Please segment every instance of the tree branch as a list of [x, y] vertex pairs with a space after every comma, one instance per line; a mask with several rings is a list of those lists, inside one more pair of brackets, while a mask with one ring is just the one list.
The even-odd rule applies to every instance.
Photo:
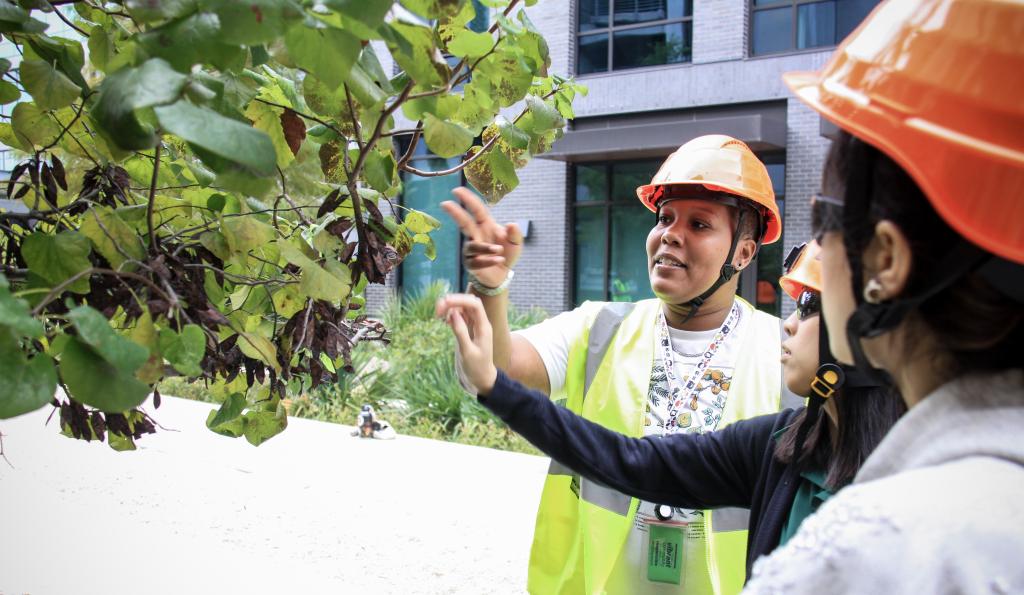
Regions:
[[155, 234], [153, 222], [155, 195], [160, 162], [160, 156], [162, 144], [159, 140], [155, 150], [154, 167], [149, 192], [149, 201], [147, 207], [147, 225], [150, 244], [149, 248], [151, 253], [156, 253], [158, 249], [157, 238]]

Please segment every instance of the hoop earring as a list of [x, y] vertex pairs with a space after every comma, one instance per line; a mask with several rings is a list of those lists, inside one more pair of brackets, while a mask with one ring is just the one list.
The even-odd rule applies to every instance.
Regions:
[[873, 278], [866, 283], [863, 292], [863, 297], [866, 302], [873, 305], [881, 303], [882, 299], [883, 287], [877, 279]]

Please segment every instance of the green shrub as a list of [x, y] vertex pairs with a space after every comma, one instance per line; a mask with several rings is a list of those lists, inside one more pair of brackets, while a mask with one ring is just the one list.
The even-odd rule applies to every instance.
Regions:
[[[353, 351], [354, 374], [341, 374], [338, 383], [324, 385], [298, 395], [290, 395], [286, 403], [290, 415], [350, 425], [354, 424], [361, 406], [370, 403], [380, 417], [391, 423], [398, 433], [533, 454], [540, 454], [530, 444], [510, 430], [462, 389], [454, 369], [455, 340], [445, 323], [433, 316], [436, 299], [449, 292], [446, 284], [438, 281], [409, 296], [388, 298], [381, 314], [392, 342], [386, 346], [376, 343], [361, 343]], [[161, 392], [199, 400], [210, 400], [201, 385], [190, 385], [184, 382], [163, 382]], [[548, 315], [541, 309], [518, 310], [511, 307], [508, 320], [513, 330], [535, 324]]]

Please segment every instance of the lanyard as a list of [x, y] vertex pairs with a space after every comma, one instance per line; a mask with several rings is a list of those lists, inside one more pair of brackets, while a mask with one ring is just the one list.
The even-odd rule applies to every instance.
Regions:
[[669, 433], [677, 429], [679, 412], [685, 403], [689, 402], [688, 407], [692, 410], [696, 410], [696, 398], [699, 382], [712, 359], [731, 331], [735, 328], [740, 316], [739, 304], [734, 303], [729, 315], [701, 356], [684, 387], [675, 372], [675, 360], [671, 346], [671, 340], [666, 319], [663, 310], [659, 312], [659, 340], [662, 350], [662, 357], [668, 383], [671, 402], [669, 408], [669, 416], [665, 424], [665, 430]]

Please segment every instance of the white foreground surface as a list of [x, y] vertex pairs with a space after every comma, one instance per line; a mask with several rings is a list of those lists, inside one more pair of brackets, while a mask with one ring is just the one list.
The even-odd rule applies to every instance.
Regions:
[[147, 409], [166, 430], [142, 438], [136, 452], [116, 453], [105, 444], [81, 442], [57, 435], [57, 419], [43, 425], [50, 408], [0, 423], [5, 453], [13, 468], [0, 459], [0, 594], [329, 593], [523, 593], [534, 518], [548, 459], [403, 436], [389, 442], [350, 437], [351, 427], [291, 418], [287, 430], [256, 449], [243, 440], [213, 435], [203, 424], [212, 405], [166, 397], [159, 410]]

